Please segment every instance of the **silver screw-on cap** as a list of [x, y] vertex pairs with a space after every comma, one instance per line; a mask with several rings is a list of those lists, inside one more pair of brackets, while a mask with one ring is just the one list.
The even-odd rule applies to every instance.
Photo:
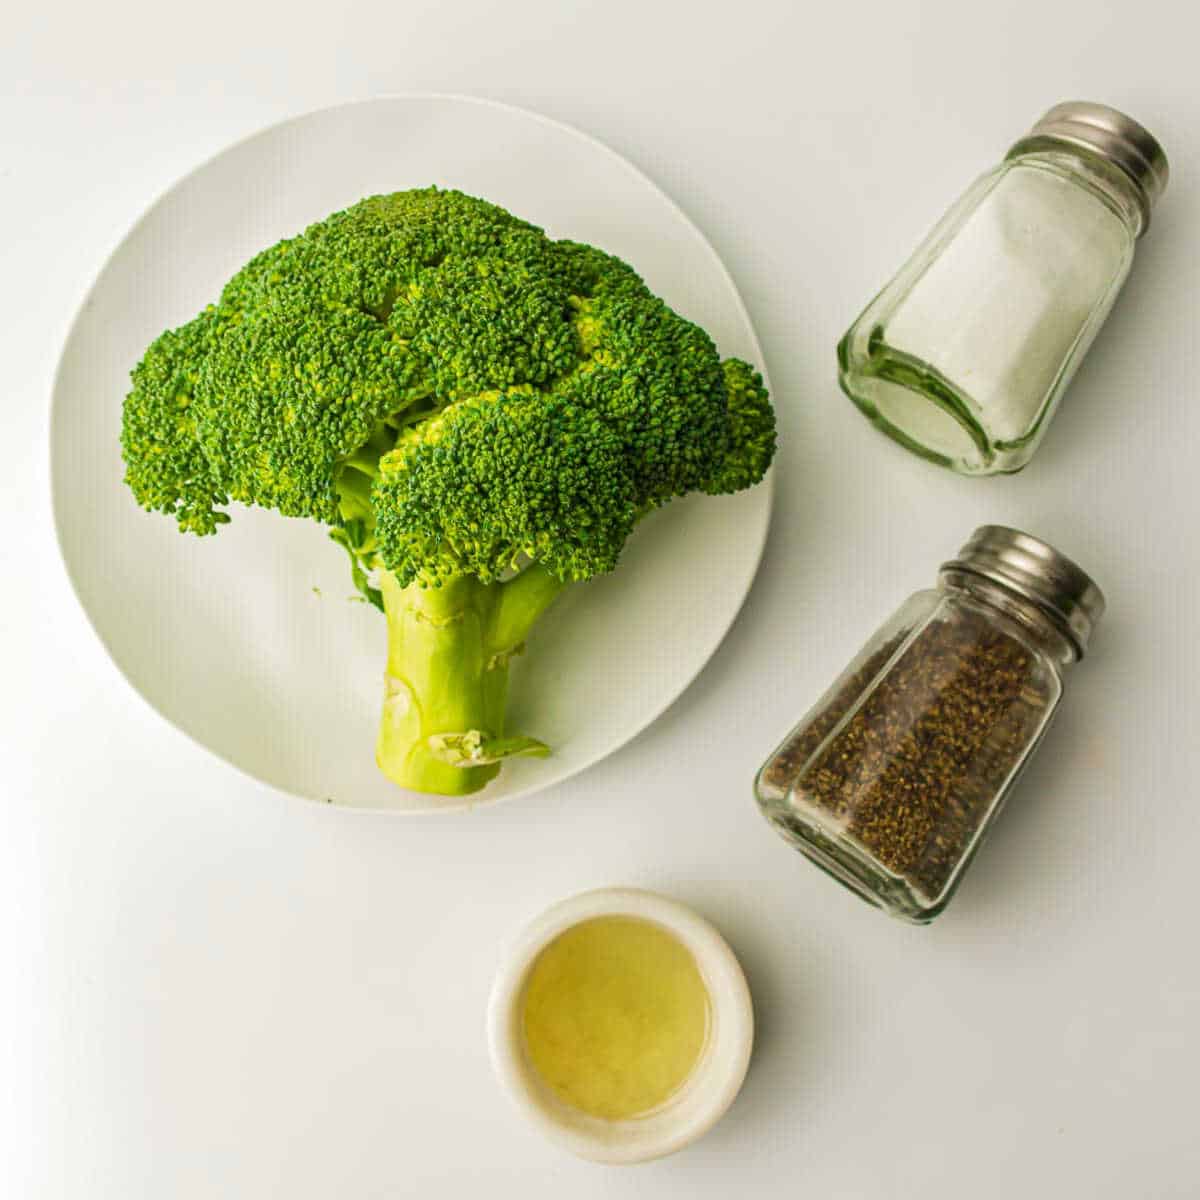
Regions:
[[1074, 645], [1080, 658], [1084, 654], [1092, 631], [1105, 610], [1105, 599], [1099, 587], [1081, 568], [1048, 544], [1033, 536], [1008, 527], [990, 525], [977, 528], [955, 559], [943, 565], [942, 572], [972, 574], [986, 579], [1034, 604]]
[[1073, 101], [1055, 105], [1011, 149], [1008, 156], [1064, 146], [1084, 149], [1098, 154], [1125, 173], [1135, 185], [1143, 217], [1141, 233], [1148, 227], [1151, 210], [1167, 186], [1170, 167], [1161, 145], [1142, 125], [1115, 109], [1099, 103]]

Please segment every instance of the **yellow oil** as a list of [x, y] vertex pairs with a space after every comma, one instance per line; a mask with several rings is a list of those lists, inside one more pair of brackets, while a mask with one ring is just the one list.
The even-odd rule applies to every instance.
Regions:
[[710, 1005], [708, 993], [697, 965], [690, 951], [661, 925], [637, 918], [614, 916], [587, 920], [563, 932], [540, 953], [531, 969], [522, 997], [522, 1023], [526, 1056], [539, 1077], [561, 1101], [591, 1116], [614, 1120], [642, 1117], [663, 1105], [685, 1083], [702, 1054], [708, 1034]]

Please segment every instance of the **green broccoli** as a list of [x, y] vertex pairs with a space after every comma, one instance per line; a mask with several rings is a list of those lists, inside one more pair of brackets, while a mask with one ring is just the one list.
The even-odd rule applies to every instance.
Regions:
[[127, 482], [142, 507], [174, 516], [183, 531], [214, 533], [233, 500], [319, 521], [348, 554], [356, 589], [387, 615], [387, 687], [376, 756], [383, 773], [403, 787], [451, 795], [474, 793], [494, 777], [506, 756], [548, 753], [543, 743], [504, 730], [508, 669], [536, 621], [565, 586], [612, 570], [639, 517], [688, 492], [729, 493], [759, 482], [775, 453], [775, 419], [760, 377], [746, 362], [720, 359], [710, 337], [657, 299], [628, 265], [590, 246], [553, 239], [498, 207], [458, 192], [431, 188], [369, 198], [258, 255], [229, 281], [216, 304], [152, 343], [134, 372], [124, 407], [122, 446]]

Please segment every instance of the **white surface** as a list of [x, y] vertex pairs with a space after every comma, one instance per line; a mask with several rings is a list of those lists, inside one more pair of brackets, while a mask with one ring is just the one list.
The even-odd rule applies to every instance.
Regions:
[[666, 709], [707, 662], [740, 609], [759, 563], [770, 515], [771, 483], [728, 498], [692, 496], [655, 514], [637, 529], [616, 572], [563, 596], [538, 624], [530, 649], [512, 668], [509, 731], [538, 737], [554, 749], [549, 757], [510, 760], [484, 792], [463, 799], [397, 789], [375, 766], [386, 636], [381, 615], [353, 597], [346, 555], [309, 521], [280, 521], [275, 513], [232, 505], [230, 524], [215, 538], [180, 537], [174, 521], [140, 511], [122, 484], [119, 403], [97, 403], [97, 397], [124, 397], [130, 370], [153, 337], [211, 304], [228, 276], [258, 251], [367, 196], [433, 183], [487, 198], [558, 236], [592, 243], [635, 263], [652, 290], [711, 333], [723, 356], [763, 361], [736, 286], [702, 235], [658, 188], [617, 155], [569, 128], [507, 106], [448, 96], [411, 96], [333, 107], [279, 124], [220, 153], [158, 200], [104, 267], [68, 339], [56, 380], [52, 417], [52, 483], [57, 530], [73, 583], [97, 631], [127, 678], [169, 720], [227, 761], [266, 782], [311, 800], [402, 812], [443, 811], [528, 794], [568, 778], [627, 742]]
[[[210, 2], [200, 15], [149, 4], [15, 6], [0, 38], [0, 332], [9, 469], [0, 475], [4, 512], [4, 802], [0, 809], [0, 938], [5, 949], [0, 1036], [0, 1192], [7, 1197], [134, 1198], [652, 1198], [803, 1197], [1002, 1200], [1012, 1195], [1193, 1200], [1200, 1163], [1195, 1131], [1200, 955], [1196, 947], [1198, 590], [1200, 103], [1194, 63], [1200, 16], [1173, 0], [882, 4], [804, 6], [747, 2], [714, 15], [695, 3], [344, 3], [313, 17], [295, 5]], [[782, 414], [784, 446], [765, 566], [731, 635], [692, 688], [642, 738], [561, 788], [489, 809], [416, 824], [297, 803], [224, 769], [155, 715], [120, 678], [84, 620], [58, 561], [48, 516], [48, 382], [76, 303], [146, 202], [199, 160], [269, 121], [346, 97], [405, 88], [472, 90], [545, 111], [603, 138], [649, 173], [709, 235], [736, 278], [764, 344]], [[1111, 603], [1052, 732], [950, 910], [928, 929], [911, 929], [871, 911], [790, 851], [753, 812], [748, 785], [760, 758], [885, 614], [985, 519], [1030, 527], [1094, 571]], [[1012, 479], [963, 481], [916, 460], [871, 431], [835, 387], [833, 348], [844, 328], [957, 192], [1053, 101], [1082, 95], [1125, 107], [1162, 136], [1176, 169], [1126, 288], [1029, 471]], [[714, 1133], [678, 1156], [629, 1170], [596, 1167], [550, 1147], [511, 1110], [488, 1068], [483, 1012], [503, 942], [550, 902], [591, 885], [647, 885], [691, 903], [725, 933], [748, 972], [759, 1038], [746, 1087]]]
[[[564, 899], [537, 917], [507, 949], [489, 995], [487, 1018], [489, 1051], [493, 1069], [518, 1109], [550, 1138], [588, 1160], [628, 1166], [677, 1152], [706, 1134], [727, 1112], [744, 1082], [753, 1047], [753, 1010], [745, 975], [732, 950], [712, 924], [678, 901], [643, 889], [602, 887]], [[560, 1102], [538, 1077], [525, 1052], [521, 1009], [527, 976], [537, 957], [562, 934], [585, 921], [612, 916], [641, 918], [667, 929], [692, 954], [708, 994], [710, 1024], [701, 1055], [683, 1086], [657, 1111], [634, 1120], [617, 1121], [595, 1118]]]

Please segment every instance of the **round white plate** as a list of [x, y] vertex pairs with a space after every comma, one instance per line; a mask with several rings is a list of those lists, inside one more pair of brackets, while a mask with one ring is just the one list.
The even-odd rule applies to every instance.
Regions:
[[52, 483], [59, 542], [79, 598], [112, 657], [137, 690], [168, 720], [223, 759], [274, 787], [315, 800], [390, 810], [444, 809], [526, 793], [561, 781], [617, 749], [653, 721], [695, 677], [727, 632], [753, 580], [767, 531], [771, 482], [731, 498], [688, 497], [654, 514], [632, 538], [615, 574], [569, 590], [534, 631], [527, 653], [513, 665], [509, 727], [552, 744], [551, 758], [510, 762], [486, 791], [465, 801], [404, 792], [378, 774], [372, 749], [381, 700], [385, 629], [377, 611], [353, 601], [346, 557], [317, 524], [234, 506], [230, 524], [208, 539], [178, 534], [172, 519], [141, 511], [123, 484], [118, 436], [129, 371], [154, 335], [193, 316], [256, 251], [365, 196], [434, 183], [481, 195], [560, 236], [593, 243], [630, 261], [659, 295], [712, 333], [722, 353], [764, 365], [747, 313], [727, 272], [704, 237], [654, 184], [614, 152], [576, 130], [511, 107], [460, 96], [402, 96], [342, 106], [291, 119], [234, 145], [179, 182], [142, 217], [102, 270], [68, 337], [55, 384], [52, 424]]

